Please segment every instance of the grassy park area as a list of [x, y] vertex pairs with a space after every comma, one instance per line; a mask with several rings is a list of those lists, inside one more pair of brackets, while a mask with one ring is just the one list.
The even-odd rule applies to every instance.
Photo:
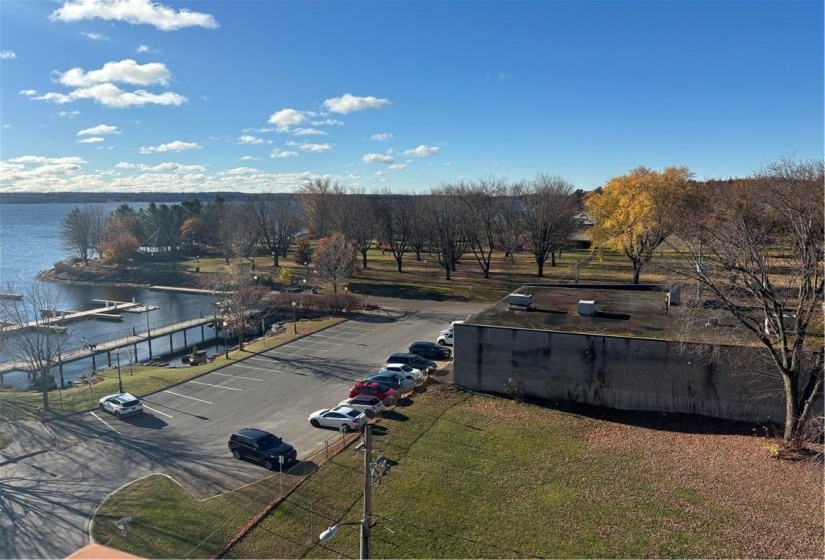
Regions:
[[[466, 392], [451, 385], [432, 383], [423, 387], [408, 406], [396, 408], [378, 422], [390, 432], [373, 437], [374, 451], [398, 462], [373, 487], [372, 555], [376, 558], [677, 557], [814, 557], [821, 552], [822, 498], [809, 490], [821, 483], [821, 465], [770, 460], [761, 438], [722, 429], [715, 422], [596, 410], [567, 412]], [[320, 543], [317, 535], [333, 524], [361, 520], [362, 507], [363, 456], [351, 447], [323, 462], [312, 461], [309, 477], [295, 488], [297, 470], [281, 481], [277, 472], [255, 484], [199, 502], [167, 477], [154, 476], [137, 481], [106, 500], [95, 515], [94, 537], [97, 541], [146, 557], [306, 558], [359, 557], [358, 527], [342, 527], [332, 540]], [[254, 515], [273, 502], [278, 504], [231, 548], [223, 548]], [[132, 517], [125, 542], [113, 522], [124, 515]]]

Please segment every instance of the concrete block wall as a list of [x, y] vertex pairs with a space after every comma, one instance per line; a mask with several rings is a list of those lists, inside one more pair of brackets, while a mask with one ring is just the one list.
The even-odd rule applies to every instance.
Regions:
[[[470, 389], [487, 392], [506, 393], [505, 382], [517, 373], [527, 395], [541, 398], [566, 400], [623, 409], [691, 413], [726, 419], [760, 422], [771, 420], [784, 423], [784, 406], [781, 381], [777, 378], [751, 375], [747, 372], [734, 371], [696, 359], [694, 352], [680, 352], [678, 344], [659, 340], [558, 332], [465, 324], [455, 326], [454, 367], [456, 383]], [[765, 400], [765, 394], [776, 395]]]

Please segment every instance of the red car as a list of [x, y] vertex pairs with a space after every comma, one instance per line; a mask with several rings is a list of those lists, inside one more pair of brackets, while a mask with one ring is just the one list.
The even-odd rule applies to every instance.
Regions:
[[363, 381], [361, 382], [357, 382], [349, 392], [349, 397], [352, 398], [362, 394], [375, 396], [383, 401], [389, 397], [393, 397], [395, 392], [392, 388], [377, 382], [371, 382]]

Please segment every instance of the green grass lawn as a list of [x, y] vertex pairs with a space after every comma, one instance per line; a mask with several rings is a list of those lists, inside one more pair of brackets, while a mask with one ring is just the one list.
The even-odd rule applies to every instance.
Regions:
[[[373, 437], [374, 450], [398, 462], [373, 490], [372, 556], [376, 558], [470, 558], [547, 557], [582, 558], [713, 557], [730, 545], [728, 528], [748, 512], [735, 512], [722, 500], [659, 478], [648, 469], [637, 469], [643, 454], [631, 452], [620, 455], [588, 444], [588, 436], [606, 425], [606, 421], [467, 392], [449, 385], [431, 384], [409, 406], [396, 408], [379, 421], [390, 433]], [[251, 504], [262, 510], [279, 478], [277, 474], [241, 490], [199, 502], [164, 477], [150, 477], [130, 485], [104, 502], [95, 516], [95, 540], [146, 557], [213, 557], [253, 513]], [[320, 466], [224, 556], [231, 558], [358, 558], [358, 526], [341, 527], [333, 539], [319, 544], [317, 535], [333, 524], [360, 520], [362, 509], [363, 456], [349, 448]], [[125, 544], [112, 522], [124, 514], [133, 517]], [[745, 543], [753, 526], [743, 524], [739, 539]]]

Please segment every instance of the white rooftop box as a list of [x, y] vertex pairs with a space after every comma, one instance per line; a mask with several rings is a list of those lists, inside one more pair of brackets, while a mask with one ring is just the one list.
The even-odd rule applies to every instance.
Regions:
[[507, 303], [510, 305], [514, 305], [526, 307], [530, 307], [532, 304], [532, 296], [527, 294], [512, 293], [507, 296]]
[[578, 314], [585, 316], [595, 316], [596, 312], [596, 300], [579, 300], [578, 305]]

